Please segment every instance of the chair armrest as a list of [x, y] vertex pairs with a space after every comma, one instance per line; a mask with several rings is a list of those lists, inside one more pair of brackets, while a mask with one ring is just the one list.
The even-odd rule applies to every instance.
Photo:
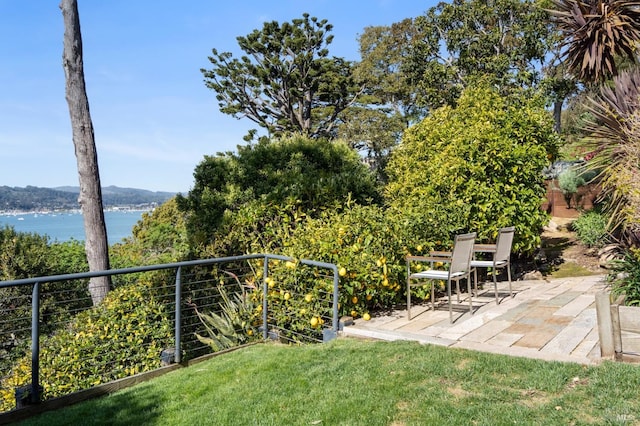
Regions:
[[452, 256], [452, 252], [448, 251], [433, 251], [429, 253], [429, 256], [434, 257], [450, 257]]
[[474, 244], [474, 252], [496, 252], [496, 248], [497, 248], [496, 244]]
[[406, 259], [407, 262], [413, 261], [422, 262], [450, 262], [452, 258], [433, 256], [407, 256]]

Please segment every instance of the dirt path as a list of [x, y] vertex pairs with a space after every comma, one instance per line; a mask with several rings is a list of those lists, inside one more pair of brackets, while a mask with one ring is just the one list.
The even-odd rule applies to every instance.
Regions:
[[600, 267], [597, 250], [589, 248], [580, 243], [577, 238], [575, 232], [570, 230], [570, 225], [573, 219], [561, 218], [554, 217], [541, 236], [542, 238], [542, 244], [543, 256], [546, 256], [546, 261], [553, 267], [568, 267], [573, 264], [590, 272], [595, 273], [605, 273], [604, 269]]

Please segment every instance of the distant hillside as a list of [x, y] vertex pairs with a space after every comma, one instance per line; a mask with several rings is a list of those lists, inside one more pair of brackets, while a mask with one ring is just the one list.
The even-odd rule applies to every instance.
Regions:
[[[0, 210], [8, 211], [17, 210], [27, 211], [65, 209], [79, 209], [78, 199], [79, 187], [69, 187], [45, 188], [30, 186], [24, 188], [16, 187], [0, 186]], [[114, 186], [103, 187], [103, 203], [106, 208], [120, 206], [118, 207], [147, 206], [162, 203], [173, 197], [176, 193], [164, 192], [155, 192], [146, 190], [129, 188], [122, 188]]]

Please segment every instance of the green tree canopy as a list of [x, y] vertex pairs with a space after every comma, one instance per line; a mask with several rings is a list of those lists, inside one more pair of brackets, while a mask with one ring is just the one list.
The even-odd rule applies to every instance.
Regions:
[[[413, 28], [406, 22], [396, 24], [386, 31], [374, 30], [380, 34], [379, 46], [399, 44], [402, 55], [389, 61], [382, 61], [381, 65], [393, 70], [399, 82], [409, 81], [414, 91], [413, 98], [401, 93], [406, 106], [416, 105], [433, 109], [443, 105], [453, 105], [463, 89], [474, 83], [478, 77], [490, 76], [495, 84], [505, 90], [514, 87], [528, 87], [539, 80], [539, 67], [543, 62], [551, 41], [552, 30], [548, 24], [548, 15], [538, 4], [537, 0], [454, 0], [449, 3], [442, 2], [431, 8], [423, 15], [413, 19]], [[378, 55], [377, 49], [369, 49], [363, 57], [363, 62], [369, 60], [368, 55]], [[385, 76], [385, 87], [393, 83]], [[373, 78], [380, 78], [376, 72]]]
[[360, 156], [343, 142], [337, 141], [329, 142], [323, 139], [312, 139], [299, 135], [273, 140], [262, 140], [255, 145], [239, 146], [237, 154], [229, 153], [207, 156], [196, 168], [194, 186], [187, 197], [177, 197], [181, 210], [189, 212], [188, 229], [199, 240], [211, 235], [220, 224], [226, 212], [236, 212], [246, 203], [257, 200], [264, 204], [282, 205], [296, 203], [305, 214], [351, 200], [363, 204], [377, 201], [379, 196], [374, 176], [360, 160]]
[[530, 252], [537, 247], [541, 228], [548, 218], [540, 209], [545, 193], [542, 170], [556, 153], [557, 137], [552, 127], [552, 121], [541, 100], [524, 96], [502, 96], [488, 84], [464, 90], [456, 108], [447, 106], [434, 110], [431, 115], [407, 131], [402, 142], [393, 152], [387, 169], [390, 181], [386, 188], [385, 194], [391, 207], [405, 211], [409, 220], [422, 223], [415, 230], [429, 240], [432, 228], [447, 228], [451, 234], [467, 231], [477, 231], [479, 239], [492, 240], [498, 228], [516, 225], [517, 234], [514, 249], [523, 252]]
[[213, 66], [210, 70], [202, 69], [206, 86], [215, 91], [221, 112], [237, 118], [247, 118], [267, 130], [269, 136], [276, 136], [289, 132], [296, 132], [315, 137], [325, 137], [333, 135], [339, 114], [353, 101], [356, 95], [351, 76], [351, 63], [341, 58], [329, 57], [328, 46], [334, 37], [329, 34], [333, 27], [326, 21], [304, 14], [302, 19], [295, 19], [290, 23], [266, 22], [261, 30], [256, 30], [244, 37], [237, 37], [238, 45], [246, 54], [239, 59], [233, 58], [231, 53], [213, 50], [209, 60]]
[[[354, 78], [364, 89], [365, 96], [358, 97], [359, 106], [364, 105], [361, 111], [350, 108], [343, 116], [343, 135], [357, 146], [367, 148], [371, 157], [382, 157], [398, 140], [402, 130], [424, 118], [430, 111], [444, 105], [454, 105], [463, 89], [488, 78], [505, 93], [522, 88], [529, 88], [539, 83], [549, 49], [556, 40], [546, 12], [535, 0], [456, 0], [440, 3], [421, 16], [406, 19], [388, 26], [368, 26], [359, 38], [361, 59], [354, 68]], [[564, 80], [557, 76], [546, 87], [558, 94], [560, 107], [566, 95]], [[378, 123], [373, 132], [360, 132], [360, 140], [354, 135], [359, 122], [367, 122], [374, 113]]]

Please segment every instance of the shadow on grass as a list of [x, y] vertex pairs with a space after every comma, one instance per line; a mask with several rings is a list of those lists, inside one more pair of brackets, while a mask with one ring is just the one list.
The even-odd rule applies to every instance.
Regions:
[[58, 410], [44, 413], [24, 421], [20, 425], [46, 425], [50, 426], [70, 424], [70, 419], [82, 419], [82, 425], [102, 425], [106, 424], [118, 426], [141, 424], [154, 424], [161, 415], [167, 400], [166, 393], [154, 392], [154, 388], [143, 384], [134, 391], [119, 392], [93, 399]]

